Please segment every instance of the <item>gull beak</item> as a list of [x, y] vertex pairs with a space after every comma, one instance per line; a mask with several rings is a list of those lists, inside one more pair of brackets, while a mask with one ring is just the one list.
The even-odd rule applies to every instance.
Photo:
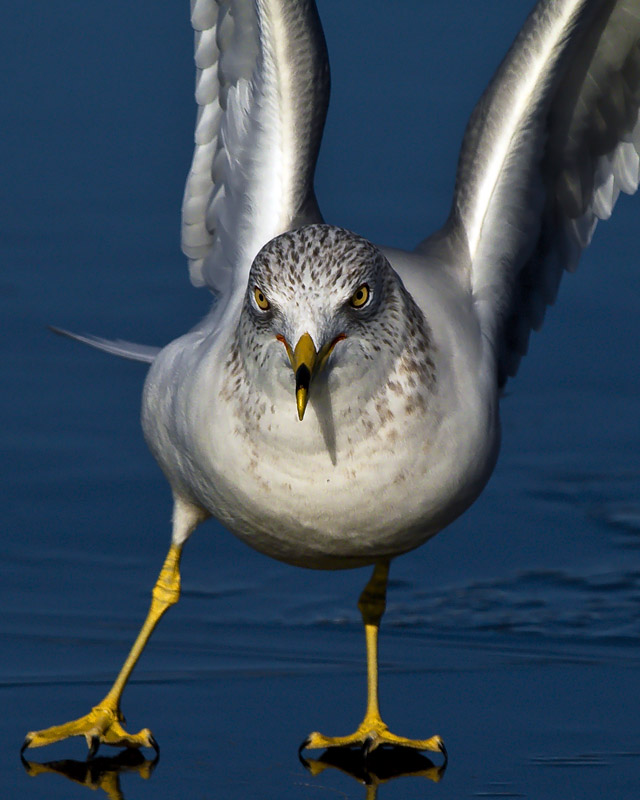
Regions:
[[301, 336], [293, 351], [282, 334], [275, 337], [284, 345], [295, 376], [295, 386], [296, 402], [299, 420], [302, 421], [308, 403], [310, 383], [314, 374], [320, 372], [326, 363], [337, 342], [347, 338], [344, 333], [339, 334], [336, 338], [324, 345], [318, 353], [310, 333], [306, 332]]
[[291, 358], [291, 363], [295, 377], [295, 384], [296, 402], [299, 420], [303, 419], [308, 400], [310, 382], [317, 362], [318, 356], [314, 343], [311, 337], [308, 333], [304, 333], [296, 345]]

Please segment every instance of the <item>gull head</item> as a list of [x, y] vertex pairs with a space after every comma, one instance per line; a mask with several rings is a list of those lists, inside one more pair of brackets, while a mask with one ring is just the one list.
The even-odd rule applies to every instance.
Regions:
[[264, 246], [252, 263], [238, 330], [238, 344], [247, 377], [254, 386], [278, 403], [284, 392], [294, 396], [299, 420], [303, 419], [309, 398], [314, 396], [314, 385], [323, 381], [333, 397], [337, 390], [343, 402], [355, 405], [366, 401], [386, 380], [398, 356], [403, 351], [408, 302], [413, 305], [400, 280], [381, 251], [365, 239], [341, 228], [315, 223], [278, 236]]

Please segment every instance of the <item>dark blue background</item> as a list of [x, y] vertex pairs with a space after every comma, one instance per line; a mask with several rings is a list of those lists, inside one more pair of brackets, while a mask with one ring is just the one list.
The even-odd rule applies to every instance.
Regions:
[[[0, 64], [3, 80], [1, 188], [2, 440], [3, 531], [0, 540], [0, 705], [0, 782], [17, 797], [80, 797], [83, 790], [51, 776], [27, 779], [16, 754], [25, 731], [81, 715], [106, 691], [146, 611], [149, 591], [169, 543], [171, 505], [168, 487], [142, 441], [138, 417], [144, 366], [114, 359], [48, 334], [46, 324], [161, 345], [187, 330], [208, 308], [207, 292], [191, 288], [179, 246], [179, 212], [184, 180], [191, 156], [194, 115], [192, 45], [187, 3], [45, 3], [24, 0], [0, 26]], [[381, 647], [383, 709], [396, 732], [417, 737], [441, 733], [453, 755], [444, 782], [437, 786], [407, 778], [381, 788], [380, 796], [482, 796], [589, 797], [635, 795], [640, 747], [637, 688], [640, 581], [639, 287], [637, 246], [640, 202], [623, 196], [611, 222], [601, 224], [576, 276], [565, 276], [559, 297], [503, 403], [504, 446], [493, 480], [472, 510], [427, 546], [395, 562]], [[123, 704], [133, 730], [150, 725], [163, 745], [163, 758], [151, 781], [123, 777], [126, 797], [219, 796], [363, 796], [364, 789], [336, 771], [312, 778], [296, 763], [295, 747], [310, 729], [344, 733], [357, 724], [364, 702], [363, 648], [355, 603], [367, 572], [315, 573], [292, 569], [259, 556], [210, 521], [184, 550], [184, 598], [164, 621], [141, 661]], [[317, 175], [317, 192], [326, 218], [385, 244], [410, 247], [443, 222], [450, 202], [457, 152], [468, 114], [528, 12], [529, 2], [318, 0], [332, 63], [332, 103]], [[37, 760], [83, 756], [83, 743], [74, 741], [29, 755]]]

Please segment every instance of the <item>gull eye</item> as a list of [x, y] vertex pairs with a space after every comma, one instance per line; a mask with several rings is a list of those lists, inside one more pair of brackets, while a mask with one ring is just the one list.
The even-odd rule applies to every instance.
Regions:
[[370, 291], [367, 284], [363, 284], [354, 292], [349, 301], [351, 306], [356, 309], [360, 309], [366, 305], [370, 297]]
[[254, 297], [256, 304], [260, 310], [265, 311], [269, 310], [270, 306], [270, 303], [260, 288], [256, 286], [254, 289]]

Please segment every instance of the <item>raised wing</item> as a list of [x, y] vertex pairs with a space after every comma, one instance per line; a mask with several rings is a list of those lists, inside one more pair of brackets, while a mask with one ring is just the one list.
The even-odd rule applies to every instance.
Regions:
[[236, 290], [244, 291], [250, 266], [259, 249], [273, 237], [300, 224], [322, 221], [313, 190], [313, 178], [329, 97], [329, 70], [324, 39], [314, 0], [192, 0], [192, 23], [195, 31], [196, 97], [198, 108], [194, 155], [185, 190], [182, 214], [182, 247], [189, 260], [192, 283], [209, 286], [223, 301]]
[[461, 150], [452, 209], [445, 230], [418, 247], [422, 249], [454, 247], [459, 257], [461, 279], [469, 282], [485, 341], [496, 357], [500, 383], [516, 372], [521, 356], [526, 352], [530, 330], [541, 326], [546, 306], [554, 301], [563, 269], [574, 270], [582, 251], [589, 243], [598, 220], [608, 218], [621, 190], [632, 194], [639, 182], [640, 121], [640, 0], [542, 0], [534, 9], [471, 116]]

